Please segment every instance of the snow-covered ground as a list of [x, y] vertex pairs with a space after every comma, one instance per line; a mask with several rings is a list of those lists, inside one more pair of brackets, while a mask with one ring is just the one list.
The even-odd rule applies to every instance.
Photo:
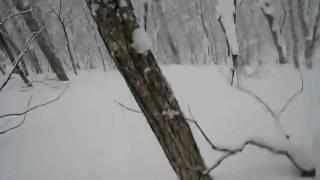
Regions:
[[[131, 112], [119, 106], [114, 100], [133, 108], [138, 108], [124, 81], [118, 72], [81, 72], [79, 76], [73, 78], [68, 89], [61, 99], [51, 104], [28, 113], [26, 120], [22, 127], [0, 136], [0, 180], [34, 180], [38, 179], [49, 180], [103, 180], [107, 179], [114, 180], [173, 180], [177, 179], [147, 123], [142, 114]], [[162, 68], [175, 93], [186, 116], [189, 116], [188, 109], [189, 104], [195, 117], [204, 130], [216, 144], [234, 146], [240, 144], [250, 137], [273, 137], [276, 130], [274, 120], [266, 110], [253, 98], [247, 94], [229, 85], [228, 77], [226, 68], [221, 66], [198, 67], [186, 66], [171, 66]], [[299, 172], [286, 158], [249, 145], [243, 152], [226, 160], [210, 174], [217, 180], [258, 180], [297, 179]], [[281, 124], [294, 141], [307, 148], [311, 148], [315, 131], [320, 128], [320, 83], [318, 70], [303, 72], [305, 88], [302, 94], [295, 99], [281, 118]], [[241, 80], [242, 86], [254, 92], [265, 100], [274, 111], [278, 111], [287, 100], [300, 86], [299, 73], [290, 66], [269, 66], [259, 68], [254, 76]], [[54, 81], [45, 81], [50, 85], [58, 88], [50, 88], [43, 84], [35, 83], [33, 89], [20, 88], [24, 85], [17, 79], [13, 79], [0, 95], [0, 114], [19, 112], [24, 111], [29, 98], [32, 94], [31, 107], [55, 98], [63, 91], [67, 84]], [[196, 128], [191, 125], [198, 144], [208, 166], [212, 165], [222, 155], [211, 150]], [[19, 123], [23, 117], [13, 117], [0, 120], [0, 128], [5, 129]]]

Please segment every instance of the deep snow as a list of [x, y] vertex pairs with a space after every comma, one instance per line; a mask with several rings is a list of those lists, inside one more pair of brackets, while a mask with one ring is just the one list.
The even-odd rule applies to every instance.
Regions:
[[[78, 77], [74, 77], [68, 90], [61, 99], [47, 106], [28, 113], [26, 123], [20, 128], [0, 136], [0, 180], [32, 180], [36, 179], [55, 180], [75, 179], [80, 180], [92, 179], [97, 180], [104, 179], [125, 180], [130, 179], [139, 180], [172, 180], [177, 179], [170, 167], [144, 117], [140, 114], [127, 111], [113, 101], [117, 101], [138, 110], [136, 103], [118, 72], [82, 72]], [[162, 68], [173, 89], [187, 117], [189, 104], [193, 114], [204, 130], [216, 144], [221, 145], [237, 146], [250, 137], [261, 137], [268, 138], [273, 137], [276, 130], [273, 120], [263, 107], [251, 97], [235, 88], [229, 86], [227, 68], [220, 66], [201, 67], [181, 66], [171, 66]], [[210, 173], [216, 180], [297, 179], [298, 172], [292, 164], [284, 157], [274, 155], [267, 151], [249, 145], [243, 152], [225, 161], [215, 170]], [[290, 106], [281, 118], [281, 122], [286, 132], [290, 134], [293, 140], [307, 148], [312, 148], [314, 132], [320, 127], [319, 114], [320, 103], [319, 84], [319, 71], [304, 72], [305, 90]], [[255, 75], [249, 78], [241, 80], [241, 84], [263, 98], [275, 111], [280, 109], [290, 95], [296, 91], [300, 84], [297, 71], [289, 66], [268, 66], [258, 68]], [[23, 84], [17, 79], [13, 79], [0, 95], [0, 114], [23, 111], [30, 96], [34, 96], [30, 106], [45, 102], [56, 97], [67, 84], [54, 81], [45, 81], [59, 88], [50, 88], [42, 84], [36, 83], [34, 88], [29, 89], [21, 88]], [[191, 124], [196, 139], [208, 166], [212, 165], [221, 155], [211, 150], [195, 127]], [[4, 129], [18, 123], [23, 117], [1, 119], [0, 128]]]

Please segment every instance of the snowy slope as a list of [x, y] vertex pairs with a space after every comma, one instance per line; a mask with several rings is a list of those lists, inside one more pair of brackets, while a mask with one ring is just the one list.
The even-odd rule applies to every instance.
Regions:
[[[20, 128], [9, 133], [0, 136], [0, 180], [32, 180], [36, 179], [55, 180], [75, 179], [80, 180], [92, 179], [97, 180], [104, 179], [125, 180], [130, 179], [139, 180], [172, 180], [177, 179], [144, 118], [141, 114], [130, 112], [122, 108], [114, 102], [116, 100], [132, 108], [139, 109], [119, 73], [115, 72], [106, 73], [98, 72], [83, 72], [72, 80], [70, 87], [60, 100], [43, 108], [34, 111], [28, 114], [26, 123]], [[165, 74], [172, 86], [187, 117], [188, 115], [188, 104], [202, 127], [216, 144], [233, 146], [238, 145], [250, 137], [272, 137], [275, 130], [274, 123], [262, 106], [246, 94], [230, 86], [223, 72], [224, 67], [207, 67], [172, 66], [163, 68]], [[275, 156], [267, 151], [248, 146], [243, 152], [227, 160], [211, 173], [217, 180], [293, 179], [298, 176], [298, 172], [292, 164], [285, 158], [281, 156]], [[277, 110], [287, 97], [286, 92], [295, 91], [298, 86], [295, 70], [284, 66], [280, 68], [269, 67], [259, 70], [260, 75], [241, 81], [245, 86], [255, 91]], [[318, 109], [320, 101], [316, 101], [307, 94], [303, 93], [290, 107], [280, 120], [291, 135], [299, 142], [312, 136], [316, 126], [320, 127], [320, 122], [315, 120], [320, 115]], [[58, 95], [67, 84], [51, 81], [47, 82], [59, 88], [49, 88], [42, 84], [35, 84], [35, 88], [25, 91], [21, 91], [22, 84], [17, 80], [13, 80], [0, 96], [0, 114], [14, 112], [23, 111], [30, 95], [33, 95], [32, 106], [47, 101]], [[194, 134], [208, 166], [214, 163], [221, 155], [212, 151], [200, 135], [198, 131], [192, 126]], [[315, 72], [305, 74], [306, 91], [319, 98], [319, 93], [313, 90]], [[4, 119], [0, 120], [0, 128], [3, 129], [20, 121], [22, 117]], [[307, 146], [311, 146], [312, 140], [305, 142]]]

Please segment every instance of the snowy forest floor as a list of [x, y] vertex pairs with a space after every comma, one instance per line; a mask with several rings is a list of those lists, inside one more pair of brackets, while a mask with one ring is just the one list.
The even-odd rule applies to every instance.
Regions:
[[[118, 72], [81, 72], [79, 76], [73, 77], [65, 94], [57, 101], [28, 113], [26, 117], [26, 122], [19, 128], [4, 134], [0, 135], [0, 180], [34, 180], [38, 179], [49, 180], [106, 180], [173, 180], [177, 179], [151, 130], [142, 114], [131, 112], [118, 105], [115, 101], [122, 103], [134, 109], [138, 108], [124, 81]], [[250, 137], [273, 137], [276, 131], [274, 120], [261, 104], [252, 97], [236, 88], [229, 85], [229, 72], [225, 66], [203, 66], [197, 67], [185, 66], [176, 66], [162, 67], [164, 73], [171, 85], [186, 116], [190, 117], [188, 110], [189, 104], [193, 114], [198, 122], [215, 144], [232, 146], [240, 144]], [[293, 179], [299, 175], [297, 170], [286, 158], [249, 145], [244, 151], [226, 160], [211, 173], [215, 180], [262, 180]], [[311, 148], [313, 134], [320, 125], [320, 88], [319, 71], [313, 70], [303, 72], [304, 77], [305, 89], [295, 100], [283, 114], [280, 120], [283, 127], [294, 141], [306, 147]], [[285, 66], [268, 66], [262, 67], [251, 77], [241, 79], [241, 86], [255, 93], [269, 104], [274, 111], [279, 111], [288, 98], [300, 88], [299, 72], [289, 65]], [[39, 83], [34, 83], [34, 87], [26, 89], [17, 77], [9, 82], [8, 86], [0, 94], [0, 115], [10, 113], [21, 112], [25, 110], [28, 100], [32, 96], [31, 107], [48, 101], [58, 96], [68, 84], [50, 80], [44, 82], [55, 88]], [[214, 164], [221, 155], [211, 149], [197, 129], [191, 124], [193, 132], [208, 166]], [[5, 129], [21, 122], [24, 116], [0, 119], [0, 130]], [[45, 77], [33, 77], [40, 79]]]

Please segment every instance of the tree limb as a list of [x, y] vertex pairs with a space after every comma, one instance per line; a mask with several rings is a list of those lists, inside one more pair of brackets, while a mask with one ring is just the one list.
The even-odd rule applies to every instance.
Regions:
[[202, 135], [210, 145], [212, 149], [221, 152], [225, 153], [218, 161], [209, 168], [203, 172], [205, 176], [206, 175], [207, 175], [213, 170], [217, 167], [226, 159], [243, 151], [247, 145], [250, 145], [255, 146], [259, 148], [264, 149], [276, 155], [281, 155], [286, 156], [299, 171], [303, 174], [307, 176], [312, 176], [312, 178], [315, 174], [315, 169], [306, 169], [302, 167], [288, 151], [284, 150], [277, 149], [274, 147], [272, 147], [266, 143], [263, 142], [256, 139], [250, 139], [244, 142], [241, 146], [237, 148], [233, 148], [219, 147], [213, 144], [213, 143], [208, 137], [194, 118], [189, 107], [189, 112], [192, 118], [187, 121], [191, 122], [196, 125], [197, 129], [201, 132]]
[[[24, 124], [26, 119], [27, 113], [25, 113], [23, 118], [21, 122], [15, 126], [12, 127], [5, 130], [0, 131], [0, 135], [1, 135], [16, 129], [20, 127]], [[29, 108], [32, 98], [32, 96], [31, 96], [28, 101], [26, 108], [27, 109]]]
[[115, 100], [114, 99], [114, 103], [118, 104], [118, 105], [127, 110], [132, 112], [142, 114], [142, 112], [138, 110], [136, 110], [125, 105]]
[[[273, 147], [263, 142], [261, 142], [256, 139], [250, 139], [246, 141], [240, 146], [237, 148], [228, 148], [220, 146], [215, 145], [206, 134], [203, 130], [199, 124], [195, 119], [190, 109], [190, 106], [188, 106], [189, 111], [191, 118], [186, 118], [187, 121], [195, 125], [198, 130], [200, 131], [201, 135], [205, 138], [206, 142], [210, 145], [213, 150], [224, 153], [224, 155], [218, 159], [219, 160], [210, 167], [211, 168], [206, 169], [203, 173], [204, 176], [209, 174], [210, 172], [216, 168], [225, 160], [232, 156], [237, 154], [241, 152], [245, 149], [247, 145], [251, 145], [259, 148], [264, 149], [276, 155], [281, 155], [287, 157], [292, 164], [304, 175], [310, 177], [314, 177], [315, 173], [315, 169], [306, 169], [299, 165], [299, 164], [289, 152], [284, 150], [280, 150]], [[131, 108], [119, 102], [115, 101], [113, 101], [123, 108], [129, 111], [136, 113], [142, 113], [141, 111]]]
[[70, 84], [69, 83], [59, 96], [45, 103], [44, 103], [34, 106], [31, 108], [23, 112], [17, 113], [6, 114], [0, 115], [0, 119], [2, 118], [15, 116], [19, 116], [23, 115], [27, 113], [43, 106], [45, 106], [54, 102], [58, 100], [64, 95], [68, 88], [69, 88]]

